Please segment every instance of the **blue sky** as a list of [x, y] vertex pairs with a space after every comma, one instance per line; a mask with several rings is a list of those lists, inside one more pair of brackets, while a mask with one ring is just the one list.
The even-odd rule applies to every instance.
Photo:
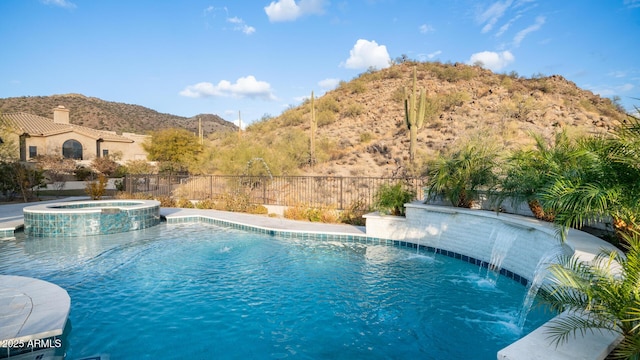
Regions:
[[244, 124], [267, 115], [277, 116], [290, 105], [296, 105], [313, 90], [319, 95], [335, 87], [340, 80], [348, 81], [371, 67], [382, 68], [403, 54], [412, 59], [427, 61], [478, 63], [498, 73], [516, 72], [522, 76], [559, 74], [581, 87], [607, 97], [618, 96], [629, 111], [640, 103], [640, 72], [640, 0], [433, 0], [429, 1], [385, 0], [245, 0], [1, 0], [0, 5], [0, 38], [2, 42], [0, 61], [0, 98], [77, 93], [106, 100], [145, 106], [160, 112], [189, 117], [201, 113], [214, 113], [230, 121], [237, 121], [240, 110]]

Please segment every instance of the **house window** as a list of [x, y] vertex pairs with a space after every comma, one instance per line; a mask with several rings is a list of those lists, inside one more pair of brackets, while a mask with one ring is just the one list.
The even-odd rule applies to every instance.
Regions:
[[107, 149], [103, 149], [102, 152], [102, 157], [108, 157], [109, 153], [109, 150]]
[[68, 158], [79, 160], [82, 160], [83, 156], [82, 151], [83, 153], [83, 148], [81, 143], [73, 139], [71, 139], [64, 142], [62, 148], [63, 157]]
[[29, 146], [29, 158], [33, 158], [37, 157], [37, 146]]

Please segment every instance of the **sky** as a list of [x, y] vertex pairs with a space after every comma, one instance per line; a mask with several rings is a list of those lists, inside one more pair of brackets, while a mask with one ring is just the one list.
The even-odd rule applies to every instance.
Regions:
[[268, 116], [276, 116], [291, 106], [297, 106], [313, 92], [318, 96], [372, 68], [383, 69], [403, 55], [415, 60], [454, 63], [479, 64], [497, 73], [516, 73], [523, 77], [561, 75], [582, 88], [608, 98], [619, 97], [621, 104], [630, 111], [640, 106], [640, 0], [353, 0], [6, 0], [0, 2], [0, 98], [77, 93], [106, 100], [144, 106], [159, 112], [188, 117], [203, 113], [216, 114], [237, 124], [240, 116], [244, 125]]

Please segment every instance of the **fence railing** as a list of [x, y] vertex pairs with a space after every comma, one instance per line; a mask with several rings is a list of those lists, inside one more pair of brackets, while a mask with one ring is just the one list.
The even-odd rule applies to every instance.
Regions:
[[356, 204], [363, 206], [369, 206], [373, 204], [375, 195], [379, 187], [383, 184], [394, 184], [401, 181], [415, 191], [418, 199], [423, 199], [424, 178], [342, 177], [316, 176], [255, 176], [209, 175], [196, 176], [182, 175], [127, 175], [124, 180], [124, 191], [131, 193], [145, 193], [155, 197], [168, 196], [192, 200], [219, 199], [236, 194], [242, 194], [249, 197], [249, 201], [257, 204], [291, 206], [299, 205], [312, 206], [331, 206], [341, 210]]

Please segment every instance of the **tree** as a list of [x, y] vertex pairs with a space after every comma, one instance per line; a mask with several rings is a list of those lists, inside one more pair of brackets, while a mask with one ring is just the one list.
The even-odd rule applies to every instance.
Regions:
[[162, 169], [166, 171], [184, 171], [188, 170], [189, 166], [194, 163], [197, 157], [203, 151], [203, 146], [198, 140], [197, 136], [184, 129], [171, 128], [156, 131], [152, 133], [151, 140], [142, 144], [143, 148], [148, 154], [148, 159], [152, 161], [159, 161]]
[[434, 198], [440, 196], [450, 201], [452, 205], [459, 207], [471, 207], [479, 198], [479, 190], [483, 188], [489, 190], [495, 185], [497, 178], [495, 171], [497, 166], [498, 152], [484, 144], [472, 142], [467, 142], [461, 148], [454, 150], [451, 154], [439, 155], [437, 159], [428, 165], [428, 198]]
[[618, 235], [631, 229], [637, 228], [640, 211], [640, 166], [638, 162], [640, 154], [640, 120], [631, 116], [628, 121], [617, 128], [612, 136], [585, 138], [578, 142], [581, 151], [574, 167], [563, 172], [555, 171], [551, 174], [552, 181], [540, 191], [544, 209], [552, 209], [556, 214], [555, 222], [563, 228], [573, 227], [580, 228], [588, 224], [610, 218], [614, 229]]
[[157, 169], [152, 164], [145, 160], [130, 160], [125, 163], [125, 172], [128, 174], [153, 174], [157, 172]]
[[0, 120], [0, 162], [13, 162], [18, 160], [18, 147], [12, 139], [10, 135], [11, 133], [10, 129], [2, 122]]
[[522, 201], [526, 201], [530, 209], [536, 218], [553, 222], [554, 216], [553, 210], [545, 212], [540, 202], [541, 191], [553, 181], [554, 175], [573, 171], [580, 160], [580, 152], [575, 142], [571, 141], [564, 130], [555, 135], [554, 143], [548, 144], [541, 135], [536, 134], [532, 135], [535, 141], [535, 148], [528, 150], [516, 150], [507, 160], [505, 174], [500, 180], [500, 191], [497, 198], [499, 203], [508, 198], [514, 205]]
[[4, 195], [12, 198], [15, 193], [20, 194], [24, 202], [26, 202], [34, 198], [34, 189], [45, 186], [43, 173], [39, 169], [33, 168], [30, 166], [24, 165], [16, 161], [9, 163], [0, 163], [0, 178], [2, 181], [2, 191]]
[[66, 180], [67, 176], [72, 175], [76, 169], [76, 164], [74, 160], [69, 158], [65, 158], [61, 155], [38, 155], [36, 158], [36, 164], [39, 169], [45, 171], [46, 175], [53, 184], [54, 188], [59, 191], [63, 189], [66, 184]]
[[549, 280], [539, 291], [544, 302], [557, 312], [567, 311], [566, 315], [552, 319], [549, 334], [555, 343], [567, 342], [569, 336], [581, 333], [608, 330], [623, 335], [623, 340], [612, 353], [613, 358], [628, 359], [640, 359], [640, 277], [640, 234], [633, 230], [623, 235], [626, 242], [626, 257], [617, 251], [602, 251], [592, 263], [586, 263], [574, 257], [562, 259], [560, 263], [551, 265]]
[[118, 169], [119, 165], [117, 162], [118, 155], [108, 155], [110, 156], [97, 157], [92, 160], [91, 164], [92, 168], [100, 174], [102, 174], [108, 177], [112, 176]]

